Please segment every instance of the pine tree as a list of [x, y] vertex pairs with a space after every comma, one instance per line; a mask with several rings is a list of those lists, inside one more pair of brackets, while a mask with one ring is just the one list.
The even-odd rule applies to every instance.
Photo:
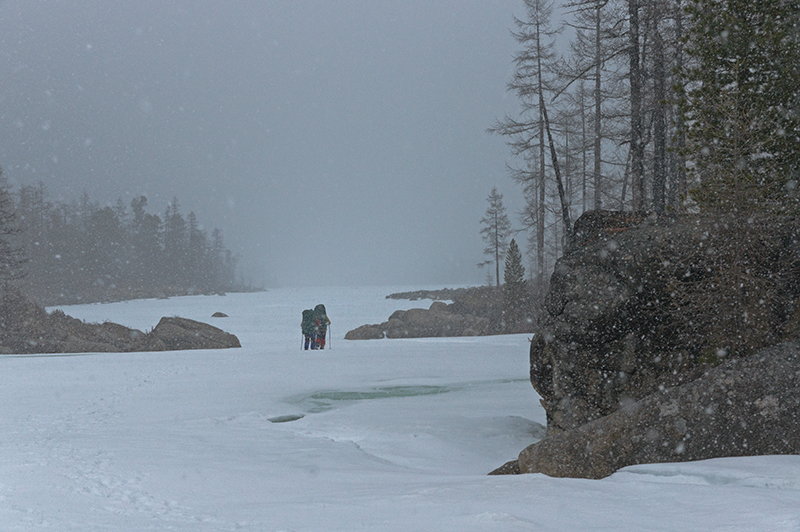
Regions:
[[699, 184], [692, 196], [704, 206], [724, 210], [750, 210], [773, 206], [785, 206], [796, 199], [797, 182], [800, 171], [800, 95], [796, 89], [800, 84], [800, 35], [797, 30], [800, 14], [795, 1], [751, 0], [693, 0], [686, 5], [690, 26], [685, 38], [685, 51], [691, 63], [682, 70], [683, 110], [687, 131], [687, 155]]
[[187, 280], [188, 244], [187, 225], [186, 221], [181, 213], [177, 197], [174, 197], [172, 202], [167, 207], [164, 217], [164, 245], [165, 271], [171, 272], [167, 277], [169, 283], [174, 286], [184, 286]]
[[17, 195], [10, 192], [4, 181], [0, 182], [0, 281], [22, 276], [22, 251], [25, 250], [25, 276], [19, 280], [19, 287], [36, 299], [51, 304], [79, 301], [96, 301], [111, 298], [130, 298], [203, 292], [222, 292], [236, 288], [237, 257], [224, 247], [220, 231], [215, 230], [213, 248], [194, 213], [190, 212], [186, 221], [181, 214], [176, 200], [167, 209], [168, 226], [156, 215], [146, 213], [147, 199], [141, 196], [132, 200], [130, 212], [121, 200], [102, 208], [85, 193], [80, 200], [69, 203], [50, 202], [45, 200], [45, 187], [22, 187]]
[[482, 266], [490, 264], [495, 264], [496, 270], [496, 279], [497, 287], [500, 288], [500, 262], [503, 260], [507, 246], [507, 240], [511, 233], [511, 224], [507, 215], [506, 210], [503, 204], [503, 195], [494, 187], [487, 199], [489, 206], [484, 217], [480, 221], [484, 226], [481, 233], [486, 244], [484, 250], [484, 254], [493, 258], [478, 264]]
[[0, 168], [0, 280], [5, 281], [19, 278], [23, 274], [22, 267], [24, 260], [23, 250], [15, 238], [22, 232], [16, 210], [16, 205], [10, 193], [10, 188]]
[[525, 269], [522, 263], [522, 256], [516, 242], [513, 238], [509, 244], [505, 260], [503, 294], [503, 304], [505, 319], [507, 326], [512, 328], [527, 317], [529, 313], [527, 308], [528, 304], [528, 284], [525, 278]]

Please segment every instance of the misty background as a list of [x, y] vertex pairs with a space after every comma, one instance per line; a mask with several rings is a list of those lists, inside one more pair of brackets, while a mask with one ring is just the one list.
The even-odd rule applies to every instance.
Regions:
[[0, 0], [0, 165], [13, 186], [45, 184], [49, 199], [76, 200], [85, 192], [103, 205], [146, 195], [150, 212], [162, 214], [174, 196], [184, 212], [194, 211], [207, 230], [219, 226], [230, 249], [241, 256], [240, 265], [247, 281], [265, 285], [460, 284], [485, 282], [486, 272], [475, 267], [483, 259], [480, 220], [487, 208], [486, 196], [496, 185], [514, 222], [523, 202], [505, 167], [510, 152], [501, 137], [488, 135], [485, 130], [516, 107], [514, 97], [506, 92], [516, 44], [510, 33], [514, 14], [521, 15], [524, 7], [516, 0], [369, 1], [244, 1]]

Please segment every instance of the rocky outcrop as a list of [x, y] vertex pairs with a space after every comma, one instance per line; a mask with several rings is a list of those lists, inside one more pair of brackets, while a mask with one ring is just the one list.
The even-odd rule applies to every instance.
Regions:
[[692, 217], [665, 219], [620, 213], [594, 212], [583, 215], [575, 224], [576, 244], [557, 262], [545, 301], [545, 311], [530, 347], [530, 378], [546, 409], [549, 435], [572, 430], [639, 400], [662, 388], [671, 388], [692, 381], [722, 361], [748, 356], [760, 349], [798, 336], [800, 320], [800, 224], [792, 217], [709, 218]]
[[113, 323], [89, 324], [68, 316], [60, 311], [48, 313], [22, 294], [17, 288], [6, 284], [0, 288], [0, 354], [111, 352], [155, 351], [186, 349], [212, 349], [242, 347], [235, 336], [210, 325], [183, 318], [163, 318], [153, 330], [147, 333]]
[[414, 301], [422, 299], [427, 299], [443, 301], [448, 300], [454, 301], [464, 296], [467, 292], [475, 290], [475, 288], [460, 288], [454, 289], [444, 288], [436, 290], [418, 290], [414, 291], [393, 293], [386, 296], [386, 299], [402, 299]]
[[697, 460], [717, 457], [800, 453], [800, 271], [800, 225], [794, 217], [761, 216], [739, 217], [688, 217], [663, 219], [619, 213], [591, 212], [576, 221], [574, 244], [556, 264], [540, 325], [530, 347], [530, 377], [547, 413], [547, 436], [493, 473], [539, 472], [554, 476], [602, 478], [625, 466], [643, 463]]
[[[623, 467], [635, 464], [700, 460], [717, 457], [747, 456], [800, 453], [800, 343], [791, 342], [763, 350], [747, 358], [732, 360], [710, 370], [695, 381], [677, 387], [664, 389], [639, 400], [626, 403], [614, 413], [574, 429], [549, 436], [523, 450], [516, 465], [521, 473], [541, 473], [558, 477], [603, 478]], [[497, 473], [516, 473], [512, 462]]]
[[388, 338], [453, 337], [458, 336], [476, 336], [488, 334], [489, 324], [489, 319], [466, 314], [457, 314], [449, 311], [449, 306], [442, 302], [434, 302], [429, 309], [412, 309], [404, 311], [400, 310], [393, 313], [386, 322], [375, 325], [365, 325], [350, 331], [345, 336], [346, 340], [358, 340]]

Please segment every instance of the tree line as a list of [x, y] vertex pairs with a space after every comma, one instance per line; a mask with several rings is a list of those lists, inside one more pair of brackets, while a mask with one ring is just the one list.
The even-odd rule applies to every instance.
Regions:
[[243, 288], [236, 283], [237, 257], [225, 247], [222, 232], [214, 228], [209, 235], [192, 211], [184, 216], [175, 197], [161, 216], [147, 212], [148, 199], [144, 196], [136, 197], [128, 205], [120, 199], [112, 206], [102, 206], [85, 194], [78, 200], [67, 202], [48, 200], [45, 185], [23, 186], [14, 193], [0, 174], [0, 274], [4, 280], [12, 279], [30, 296], [45, 305], [180, 295], [218, 293]]
[[[656, 212], [773, 210], [784, 212], [797, 210], [800, 150], [800, 11], [795, 0], [573, 0], [562, 5], [561, 22], [555, 23], [553, 0], [524, 0], [525, 15], [514, 19], [514, 36], [520, 46], [514, 57], [515, 72], [507, 87], [519, 103], [519, 111], [498, 121], [489, 131], [505, 136], [512, 153], [509, 174], [520, 185], [527, 204], [520, 217], [527, 234], [532, 277], [540, 291], [550, 270], [571, 236], [573, 220], [589, 209], [606, 209]], [[568, 52], [559, 54], [556, 46], [565, 30], [570, 35]], [[489, 262], [500, 263], [498, 254]]]

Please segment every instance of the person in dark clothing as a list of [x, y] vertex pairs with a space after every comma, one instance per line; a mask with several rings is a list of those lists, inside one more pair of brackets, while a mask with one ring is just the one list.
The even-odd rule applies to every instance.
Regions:
[[314, 350], [317, 348], [316, 339], [316, 329], [315, 314], [312, 309], [307, 309], [302, 312], [301, 330], [304, 340], [304, 349], [306, 350], [310, 349]]
[[325, 307], [323, 304], [318, 304], [314, 309], [314, 317], [316, 329], [316, 344], [317, 349], [325, 349], [327, 330], [331, 322], [327, 315]]

